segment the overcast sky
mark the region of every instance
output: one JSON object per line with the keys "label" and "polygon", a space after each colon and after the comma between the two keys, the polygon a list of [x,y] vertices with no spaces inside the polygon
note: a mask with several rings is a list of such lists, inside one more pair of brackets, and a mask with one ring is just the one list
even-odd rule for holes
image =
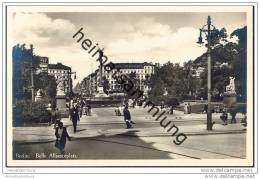
{"label": "overcast sky", "polygon": [[74,83],[82,79],[97,68],[97,64],[94,59],[85,51],[81,47],[72,36],[82,27],[86,38],[91,39],[93,43],[98,43],[100,48],[105,48],[104,52],[112,62],[157,62],[164,63],[169,61],[182,63],[191,59],[194,59],[202,54],[206,49],[197,45],[196,42],[199,35],[199,29],[202,25],[206,24],[207,16],[211,15],[213,24],[218,28],[226,27],[228,34],[237,29],[246,25],[246,13],[149,13],[142,13],[88,12],[77,13],[65,12],[63,13],[15,13],[13,17],[13,24],[14,30],[13,34],[14,40],[14,45],[20,43],[33,44],[35,49],[35,54],[42,56],[48,56],[51,63],[61,62],[66,65],[72,67],[72,70],[77,72],[77,79]]}

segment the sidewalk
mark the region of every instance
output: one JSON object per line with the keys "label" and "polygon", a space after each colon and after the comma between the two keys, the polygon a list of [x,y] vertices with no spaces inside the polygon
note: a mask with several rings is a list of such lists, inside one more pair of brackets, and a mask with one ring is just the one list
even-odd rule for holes
{"label": "sidewalk", "polygon": [[[160,136],[170,137],[173,133],[168,133],[167,130],[161,127],[158,122],[158,127],[148,128],[118,129],[111,129],[107,130],[97,129],[79,129],[78,133],[73,133],[72,126],[67,127],[69,135],[73,138],[81,138],[106,137],[110,136],[121,135],[135,137],[155,137]],[[55,141],[55,138],[53,126],[46,127],[13,127],[13,141],[20,143],[33,143],[48,142]],[[230,124],[226,126],[219,124],[215,124],[212,131],[206,131],[206,125],[197,125],[183,126],[179,126],[179,132],[186,134],[187,136],[196,135],[212,135],[223,134],[246,133],[246,128],[239,123],[235,124]]]}
{"label": "sidewalk", "polygon": [[[83,118],[80,122],[80,124],[93,125],[116,124],[125,124],[124,117],[122,116],[109,116],[109,118],[99,117],[98,118],[94,111],[91,116],[87,116]],[[168,120],[175,122],[179,122],[198,121],[206,121],[207,114],[199,114],[193,113],[184,115],[182,111],[174,111],[174,115],[166,115]],[[138,122],[140,121],[146,123],[157,123],[157,121],[155,121],[156,117],[152,117],[153,113],[148,113],[142,108],[138,109],[136,109],[142,111],[142,115],[135,115],[133,118],[134,121]],[[221,121],[220,117],[221,113],[213,113],[212,116],[212,120],[215,121]],[[242,120],[244,116],[240,113],[236,114],[236,118],[238,122]],[[71,125],[71,121],[67,119],[63,121],[64,125]],[[228,119],[231,120],[231,116],[229,114]],[[157,116],[162,113],[160,111],[157,115]]]}

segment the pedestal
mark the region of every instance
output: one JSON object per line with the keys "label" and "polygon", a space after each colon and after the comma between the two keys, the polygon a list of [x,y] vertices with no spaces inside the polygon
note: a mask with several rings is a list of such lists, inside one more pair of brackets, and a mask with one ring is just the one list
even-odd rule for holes
{"label": "pedestal", "polygon": [[42,100],[42,96],[35,96],[35,102],[40,101]]}
{"label": "pedestal", "polygon": [[98,86],[97,89],[97,95],[96,93],[95,97],[109,97],[105,92],[104,94],[103,87],[102,86]]}
{"label": "pedestal", "polygon": [[223,103],[229,108],[236,106],[237,101],[237,97],[236,93],[224,93],[224,96]]}
{"label": "pedestal", "polygon": [[56,109],[57,107],[61,115],[61,117],[69,117],[69,112],[66,106],[66,99],[65,95],[60,95],[56,96]]}

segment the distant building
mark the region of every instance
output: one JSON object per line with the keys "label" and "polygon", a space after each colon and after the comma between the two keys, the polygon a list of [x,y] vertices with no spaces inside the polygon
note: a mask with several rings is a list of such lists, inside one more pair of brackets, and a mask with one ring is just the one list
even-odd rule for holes
{"label": "distant building", "polygon": [[49,64],[48,67],[48,74],[54,76],[57,81],[60,80],[64,87],[64,91],[66,93],[64,94],[69,93],[72,91],[72,85],[71,72],[71,68],[62,64],[63,63],[59,63],[55,64]]}
{"label": "distant building", "polygon": [[[132,75],[135,79],[134,86],[139,89],[143,91],[146,95],[150,89],[149,88],[146,82],[151,75],[154,74],[155,67],[156,66],[151,63],[143,62],[145,63],[114,63],[115,67],[112,71],[108,73],[107,71],[103,69],[102,76],[104,77],[108,80],[110,89],[109,88],[109,93],[122,93],[123,91],[122,87],[120,86],[112,76],[115,73],[116,69],[120,69],[120,73],[127,75],[125,76],[130,76]],[[99,73],[100,74],[99,70],[96,70],[95,72],[89,75],[86,79],[86,83],[89,88],[90,88],[91,94],[93,94],[98,91],[97,90],[97,86],[99,85],[100,77]]]}

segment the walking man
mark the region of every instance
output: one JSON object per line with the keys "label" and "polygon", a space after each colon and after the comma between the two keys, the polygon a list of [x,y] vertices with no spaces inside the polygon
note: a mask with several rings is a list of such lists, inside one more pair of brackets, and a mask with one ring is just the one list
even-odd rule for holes
{"label": "walking man", "polygon": [[227,109],[228,108],[224,107],[222,115],[220,117],[223,122],[222,126],[223,125],[227,125],[228,116]]}
{"label": "walking man", "polygon": [[74,104],[72,109],[71,110],[71,119],[73,124],[74,132],[75,133],[76,132],[77,122],[78,121],[80,120],[78,112],[78,108],[76,104]]}
{"label": "walking man", "polygon": [[131,115],[129,109],[128,111],[128,106],[126,105],[123,111],[124,117],[124,119],[126,123],[127,127],[126,126],[127,129],[132,128],[134,127],[132,125],[131,122],[132,124],[131,119]]}
{"label": "walking man", "polygon": [[55,124],[57,119],[57,116],[56,109],[52,109],[51,114],[51,121],[50,125],[53,124]]}
{"label": "walking man", "polygon": [[66,139],[68,138],[69,141],[71,141],[71,139],[67,132],[66,127],[63,127],[63,123],[61,121],[60,123],[59,121],[58,126],[55,130],[56,141],[55,146],[56,147],[60,150],[61,154],[64,154],[65,152]]}
{"label": "walking man", "polygon": [[55,113],[52,113],[53,122],[54,126],[54,129],[58,127],[58,124],[61,120],[61,114],[58,109],[57,107],[54,112]]}

